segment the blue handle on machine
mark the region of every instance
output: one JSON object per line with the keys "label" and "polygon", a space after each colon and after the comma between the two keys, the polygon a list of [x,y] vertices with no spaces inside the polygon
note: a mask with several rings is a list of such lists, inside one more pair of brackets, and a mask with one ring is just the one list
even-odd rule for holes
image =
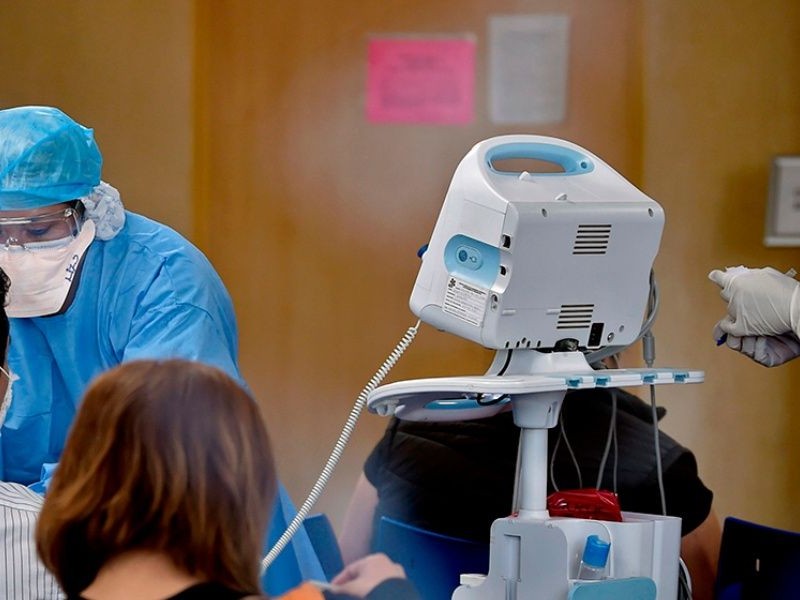
{"label": "blue handle on machine", "polygon": [[510,142],[512,143],[501,144],[487,149],[485,155],[489,168],[496,172],[492,165],[493,161],[518,158],[539,160],[553,163],[562,167],[565,172],[548,173],[536,173],[536,175],[553,176],[574,175],[588,173],[594,169],[594,163],[590,157],[573,149],[553,144],[537,142]]}

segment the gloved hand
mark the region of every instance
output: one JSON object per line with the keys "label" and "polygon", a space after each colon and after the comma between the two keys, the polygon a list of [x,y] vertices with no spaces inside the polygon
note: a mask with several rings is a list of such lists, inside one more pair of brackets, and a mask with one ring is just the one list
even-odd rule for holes
{"label": "gloved hand", "polygon": [[780,335],[792,331],[797,333],[800,322],[800,299],[798,291],[800,283],[792,278],[770,267],[751,269],[739,266],[722,270],[714,270],[709,273],[709,278],[721,288],[720,296],[728,303],[728,315],[718,322],[718,326],[725,333],[739,337]]}
{"label": "gloved hand", "polygon": [[725,344],[730,348],[740,352],[755,361],[767,367],[774,367],[800,356],[800,340],[793,331],[777,336],[747,336],[741,337],[725,333],[718,325],[714,329],[714,336],[717,341],[726,336]]}

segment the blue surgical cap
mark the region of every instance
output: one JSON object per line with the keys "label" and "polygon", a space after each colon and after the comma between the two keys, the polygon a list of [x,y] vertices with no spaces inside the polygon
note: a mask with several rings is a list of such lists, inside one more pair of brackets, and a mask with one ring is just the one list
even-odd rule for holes
{"label": "blue surgical cap", "polygon": [[27,210],[80,198],[89,194],[100,182],[102,157],[93,137],[92,130],[82,126],[55,107],[25,106],[0,111],[0,210]]}

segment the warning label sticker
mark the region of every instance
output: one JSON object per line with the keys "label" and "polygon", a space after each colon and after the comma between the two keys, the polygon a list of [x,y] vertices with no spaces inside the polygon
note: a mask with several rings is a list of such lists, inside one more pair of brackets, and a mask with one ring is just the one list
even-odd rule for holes
{"label": "warning label sticker", "polygon": [[454,277],[450,277],[447,284],[443,308],[444,312],[452,315],[475,326],[482,325],[489,294],[488,290],[477,287],[475,285],[466,283]]}

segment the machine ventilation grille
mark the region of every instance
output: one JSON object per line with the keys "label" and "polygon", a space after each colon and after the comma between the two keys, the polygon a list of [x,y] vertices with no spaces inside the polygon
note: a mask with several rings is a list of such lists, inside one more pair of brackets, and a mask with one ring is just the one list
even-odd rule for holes
{"label": "machine ventilation grille", "polygon": [[566,304],[561,306],[557,324],[557,329],[585,329],[591,327],[594,305],[592,304]]}
{"label": "machine ventilation grille", "polygon": [[607,250],[611,233],[611,224],[582,224],[578,226],[573,249],[573,255],[605,255]]}

